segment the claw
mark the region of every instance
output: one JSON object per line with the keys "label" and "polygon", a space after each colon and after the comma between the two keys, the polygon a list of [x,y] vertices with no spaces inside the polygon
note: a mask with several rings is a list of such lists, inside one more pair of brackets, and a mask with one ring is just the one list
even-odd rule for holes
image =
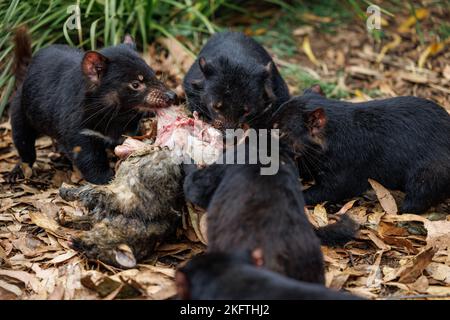
{"label": "claw", "polygon": [[10,184],[16,184],[17,180],[19,179],[23,179],[24,177],[24,176],[21,165],[20,163],[17,163],[13,169],[9,172],[4,174],[3,177],[6,182]]}

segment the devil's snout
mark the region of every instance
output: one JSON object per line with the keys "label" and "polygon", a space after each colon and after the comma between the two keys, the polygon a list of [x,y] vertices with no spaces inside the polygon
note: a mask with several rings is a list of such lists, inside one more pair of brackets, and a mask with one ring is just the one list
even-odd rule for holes
{"label": "devil's snout", "polygon": [[178,98],[175,92],[169,90],[165,92],[164,97],[165,101],[169,104],[176,104],[178,99]]}

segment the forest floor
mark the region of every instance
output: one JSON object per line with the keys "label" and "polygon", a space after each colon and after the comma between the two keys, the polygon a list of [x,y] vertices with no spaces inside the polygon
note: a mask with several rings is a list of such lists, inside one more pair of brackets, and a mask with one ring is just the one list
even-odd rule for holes
{"label": "forest floor", "polygon": [[[368,34],[363,20],[343,18],[332,14],[298,13],[299,17],[286,18],[286,12],[271,8],[260,10],[265,19],[228,22],[255,37],[270,50],[294,94],[315,83],[320,83],[330,97],[359,101],[380,97],[391,97],[401,95],[416,95],[434,100],[450,111],[450,29],[446,23],[450,12],[440,5],[425,8],[418,7],[414,18],[408,8],[397,8],[393,16],[383,14],[382,31],[378,34]],[[0,299],[113,299],[126,298],[165,299],[175,296],[174,271],[176,266],[206,249],[204,214],[185,209],[184,227],[178,231],[178,241],[161,244],[152,256],[131,270],[121,270],[97,261],[89,261],[81,254],[69,248],[68,240],[75,231],[59,226],[55,219],[60,210],[77,214],[84,211],[77,203],[64,202],[58,195],[58,188],[63,181],[72,184],[80,183],[80,177],[72,168],[52,160],[57,156],[49,138],[43,137],[37,143],[38,156],[33,177],[10,186],[0,177]],[[336,204],[322,204],[308,209],[312,224],[319,226],[327,225],[335,216],[345,212],[361,224],[358,237],[343,248],[322,247],[327,267],[326,286],[347,291],[372,299],[423,299],[450,298],[450,203],[445,203],[422,215],[398,214],[397,207],[402,201],[402,193],[387,190],[376,182],[372,181],[373,190],[346,203]],[[159,39],[158,44],[151,45],[145,57],[154,68],[165,75],[170,85],[182,94],[180,82],[194,59],[175,40]],[[12,144],[10,126],[6,118],[0,125],[0,174],[9,172],[19,159]],[[166,47],[163,52],[156,48]]]}

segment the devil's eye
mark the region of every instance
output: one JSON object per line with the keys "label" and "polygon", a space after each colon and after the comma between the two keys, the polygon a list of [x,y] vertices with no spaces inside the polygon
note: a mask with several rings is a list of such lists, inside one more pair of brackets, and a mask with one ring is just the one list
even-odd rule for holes
{"label": "devil's eye", "polygon": [[137,81],[133,81],[132,83],[131,81],[130,87],[135,90],[139,90],[141,88],[142,84],[141,82]]}
{"label": "devil's eye", "polygon": [[220,102],[213,104],[213,109],[216,111],[220,111],[220,110],[222,107],[222,103]]}

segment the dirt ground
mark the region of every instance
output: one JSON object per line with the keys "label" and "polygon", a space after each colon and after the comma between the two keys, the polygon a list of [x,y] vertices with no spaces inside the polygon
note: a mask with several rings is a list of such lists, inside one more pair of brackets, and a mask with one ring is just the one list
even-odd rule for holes
{"label": "dirt ground", "polygon": [[[175,296],[173,280],[175,267],[205,249],[205,215],[186,206],[184,218],[184,227],[178,231],[178,241],[161,244],[153,255],[133,269],[121,270],[97,261],[89,261],[82,255],[69,248],[68,240],[76,231],[59,226],[55,219],[60,210],[82,215],[84,209],[77,204],[63,201],[57,194],[62,182],[73,184],[80,183],[79,175],[68,165],[60,162],[49,138],[43,136],[37,143],[38,156],[33,177],[10,186],[0,177],[0,299],[119,299],[126,298],[165,299]],[[397,206],[402,202],[402,194],[388,190],[372,180],[373,190],[346,203],[318,205],[309,209],[312,224],[319,226],[329,224],[338,214],[347,213],[361,224],[358,238],[342,248],[322,247],[327,267],[326,286],[347,291],[372,299],[431,299],[450,298],[450,204],[443,204],[423,215],[397,214]],[[447,19],[450,13],[440,8],[432,8],[421,21],[421,34],[417,34],[415,27],[406,23],[411,17],[408,12],[385,18],[383,29],[387,37],[379,43],[370,36],[362,23],[351,23],[340,27],[337,34],[321,32],[317,16],[309,16],[310,24],[293,29],[292,35],[298,44],[298,52],[288,57],[276,56],[276,64],[283,70],[294,65],[314,79],[326,84],[333,84],[332,95],[341,90],[348,93],[350,100],[366,100],[372,97],[390,97],[400,95],[417,95],[434,100],[450,111],[450,41],[438,37],[430,30]],[[182,94],[180,85],[182,77],[192,62],[192,57],[175,42],[167,39],[160,39],[159,44],[167,48],[168,54],[162,54],[153,44],[145,57],[155,69],[163,73],[173,88]],[[18,160],[11,138],[11,129],[4,117],[0,127],[0,174],[10,171]],[[293,75],[287,77],[292,92],[301,92],[302,86]],[[256,34],[255,30],[246,30],[250,34]]]}

